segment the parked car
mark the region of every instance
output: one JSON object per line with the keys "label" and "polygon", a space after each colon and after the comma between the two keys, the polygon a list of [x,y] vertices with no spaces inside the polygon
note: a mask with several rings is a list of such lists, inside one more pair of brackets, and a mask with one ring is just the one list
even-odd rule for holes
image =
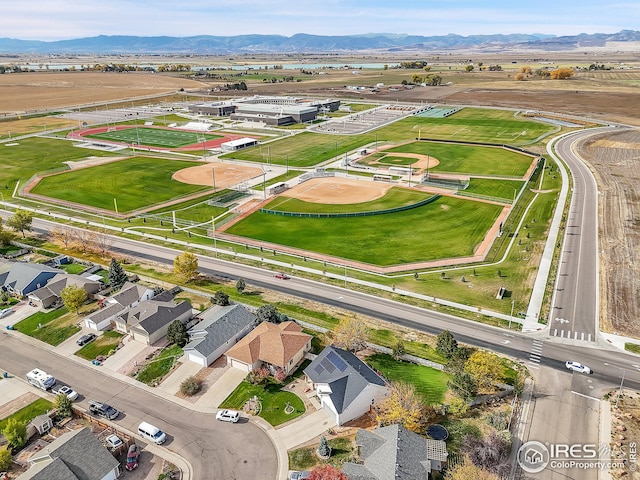
{"label": "parked car", "polygon": [[289,276],[284,273],[278,273],[273,276],[277,279],[281,279],[286,280],[290,278]]}
{"label": "parked car", "polygon": [[565,364],[566,368],[567,368],[576,372],[588,374],[592,374],[592,370],[587,366],[577,362],[571,361],[567,361]]}
{"label": "parked car", "polygon": [[113,407],[105,403],[98,402],[94,401],[89,401],[89,410],[91,414],[108,419],[109,420],[113,420],[118,417],[119,411]]}
{"label": "parked car", "polygon": [[6,308],[1,310],[0,311],[0,318],[3,318],[9,315],[15,311],[11,308]]}
{"label": "parked car", "polygon": [[294,471],[290,473],[289,480],[301,480],[308,479],[310,476],[311,472],[309,471]]}
{"label": "parked car", "polygon": [[67,396],[71,401],[75,401],[78,397],[78,393],[68,386],[60,384],[56,384],[51,390],[55,395],[63,394]]}
{"label": "parked car", "polygon": [[97,336],[97,335],[93,333],[89,333],[82,336],[76,341],[77,345],[82,346],[83,346],[89,343],[94,340]]}
{"label": "parked car", "polygon": [[138,467],[139,456],[139,452],[136,444],[131,444],[128,450],[125,466],[126,470],[131,471]]}
{"label": "parked car", "polygon": [[115,434],[111,434],[105,439],[105,443],[108,448],[116,449],[122,445],[123,445],[123,441],[116,435]]}
{"label": "parked car", "polygon": [[240,415],[238,411],[230,410],[224,409],[226,410],[220,410],[216,415],[216,419],[220,421],[224,421],[234,423],[238,422]]}

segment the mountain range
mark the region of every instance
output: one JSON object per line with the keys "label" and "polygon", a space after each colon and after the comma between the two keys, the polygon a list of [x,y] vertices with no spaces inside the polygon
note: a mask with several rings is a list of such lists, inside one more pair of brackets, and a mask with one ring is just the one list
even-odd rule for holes
{"label": "mountain range", "polygon": [[495,50],[513,49],[530,50],[563,51],[593,47],[602,47],[611,42],[640,42],[640,31],[624,30],[611,34],[598,33],[567,36],[559,36],[540,34],[506,34],[461,36],[453,34],[442,36],[426,36],[399,34],[376,34],[333,36],[298,34],[289,37],[277,35],[198,36],[182,37],[160,36],[99,36],[47,42],[43,41],[0,38],[0,54],[192,54],[205,55],[267,53],[319,53],[375,50],[380,52],[415,51],[446,51],[481,48]]}

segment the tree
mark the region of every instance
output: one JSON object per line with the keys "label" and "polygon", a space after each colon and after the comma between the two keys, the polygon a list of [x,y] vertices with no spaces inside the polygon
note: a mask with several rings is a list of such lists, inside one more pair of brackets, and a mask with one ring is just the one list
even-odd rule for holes
{"label": "tree", "polygon": [[3,224],[3,220],[4,219],[0,218],[0,246],[8,246],[15,238],[15,234],[5,229]]}
{"label": "tree", "polygon": [[225,293],[219,290],[220,291],[216,291],[212,299],[213,303],[216,305],[222,306],[226,306],[230,305],[229,297],[230,296]]}
{"label": "tree", "polygon": [[239,278],[236,283],[236,291],[237,289],[238,293],[243,294],[246,288],[246,283],[244,279],[243,278]]}
{"label": "tree", "polygon": [[194,376],[190,376],[183,381],[180,386],[180,391],[183,395],[188,396],[192,396],[196,394],[201,390],[202,386],[202,380],[201,380]]}
{"label": "tree", "polygon": [[479,350],[473,353],[466,362],[463,371],[472,375],[481,392],[490,392],[495,390],[496,384],[504,381],[504,366],[501,358],[488,352]]}
{"label": "tree", "polygon": [[83,288],[76,285],[70,284],[61,290],[60,296],[65,306],[70,310],[75,310],[76,314],[77,314],[80,307],[84,304],[87,299],[87,293]]}
{"label": "tree", "polygon": [[111,261],[108,274],[108,280],[112,291],[116,291],[120,289],[128,279],[128,277],[121,265],[112,257]]}
{"label": "tree", "polygon": [[177,345],[181,348],[185,346],[188,341],[189,337],[187,330],[186,325],[179,320],[174,320],[169,326],[167,332],[167,339],[168,341]]}
{"label": "tree", "polygon": [[26,423],[20,422],[14,417],[10,417],[8,420],[2,433],[7,441],[10,449],[18,449],[25,445],[27,441]]}
{"label": "tree", "polygon": [[468,460],[463,463],[458,465],[453,468],[448,470],[445,479],[448,480],[499,480],[499,477],[475,465]]}
{"label": "tree", "polygon": [[318,456],[325,459],[331,456],[331,449],[325,436],[323,435],[320,440],[319,446],[318,446],[317,450]]}
{"label": "tree", "polygon": [[553,79],[567,79],[573,76],[574,74],[574,70],[570,68],[557,68],[559,69],[552,70],[550,73],[550,78]]}
{"label": "tree", "polygon": [[72,407],[73,403],[65,393],[61,393],[56,396],[56,398],[54,402],[54,406],[56,410],[56,416],[62,418],[70,417],[72,414]]}
{"label": "tree", "polygon": [[509,457],[511,445],[507,440],[494,431],[484,438],[477,438],[471,435],[466,435],[463,440],[461,450],[466,452],[471,463],[501,478],[505,478],[509,475],[511,468]]}
{"label": "tree", "polygon": [[7,226],[17,232],[21,232],[24,238],[26,237],[25,232],[32,230],[32,223],[33,217],[32,213],[22,210],[18,209],[13,213],[15,214],[8,218],[6,222]]}
{"label": "tree", "polygon": [[449,330],[443,330],[437,337],[437,342],[436,349],[438,353],[449,359],[453,357],[458,349],[458,344],[456,340]]}
{"label": "tree", "polygon": [[195,279],[198,274],[198,261],[195,255],[189,252],[185,252],[174,258],[174,273],[182,282],[187,283]]}
{"label": "tree", "polygon": [[75,230],[69,227],[61,226],[55,228],[51,230],[50,234],[52,237],[54,242],[56,242],[63,246],[66,249],[70,248],[74,240],[75,234]]}
{"label": "tree", "polygon": [[471,400],[477,396],[477,385],[475,379],[471,374],[459,370],[452,373],[450,379],[446,384],[450,388],[464,400]]}
{"label": "tree", "polygon": [[525,75],[523,73],[519,73],[515,75],[514,79],[517,81],[523,81],[525,77]]}
{"label": "tree", "polygon": [[268,304],[262,306],[257,309],[256,314],[258,321],[261,322],[279,323],[280,318],[278,310],[274,305]]}
{"label": "tree", "polygon": [[333,334],[333,344],[339,348],[355,352],[362,350],[367,346],[367,329],[365,324],[354,317],[351,318],[346,318],[335,327]]}
{"label": "tree", "polygon": [[400,360],[403,356],[405,353],[405,344],[402,338],[397,338],[392,348],[392,355],[395,360]]}
{"label": "tree", "polygon": [[0,449],[0,470],[4,471],[8,470],[11,465],[12,459],[12,453],[10,449],[6,447],[4,447]]}
{"label": "tree", "polygon": [[376,416],[377,420],[381,426],[396,424],[401,424],[410,430],[420,433],[424,432],[427,423],[435,418],[435,412],[432,407],[426,406],[416,392],[413,385],[401,382],[394,382],[391,386],[391,392],[384,400],[377,405],[376,410]]}
{"label": "tree", "polygon": [[103,256],[107,256],[113,243],[113,237],[104,233],[92,231],[91,234],[91,244],[93,248],[99,254]]}
{"label": "tree", "polygon": [[329,464],[321,464],[323,465],[318,465],[313,468],[307,480],[348,480],[348,478],[339,468]]}
{"label": "tree", "polygon": [[466,65],[465,67],[465,71],[468,72],[470,72],[474,70],[474,66],[472,65]]}

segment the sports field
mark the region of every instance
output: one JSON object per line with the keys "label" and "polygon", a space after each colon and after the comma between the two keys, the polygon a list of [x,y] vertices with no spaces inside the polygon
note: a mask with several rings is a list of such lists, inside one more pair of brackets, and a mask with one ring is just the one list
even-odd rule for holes
{"label": "sports field", "polygon": [[176,171],[194,165],[193,162],[170,160],[147,157],[134,157],[92,167],[65,172],[43,178],[32,190],[32,193],[79,204],[108,210],[115,211],[114,199],[116,199],[119,213],[128,212],[164,202],[186,195],[207,190],[205,187],[178,182],[171,178]]}
{"label": "sports field", "polygon": [[96,139],[129,144],[136,144],[164,148],[177,148],[185,146],[223,138],[223,136],[214,134],[189,131],[160,128],[136,127],[120,127],[116,130],[93,134],[88,134],[84,137]]}
{"label": "sports field", "polygon": [[[387,266],[448,258],[464,257],[472,255],[476,246],[481,242],[503,208],[496,205],[449,197],[442,197],[433,203],[417,208],[396,213],[364,217],[342,218],[308,218],[286,217],[256,212],[229,228],[226,233],[286,246],[380,266]],[[345,205],[315,204],[318,212],[341,212]],[[352,211],[357,204],[349,205]],[[269,204],[264,208],[271,208]]]}

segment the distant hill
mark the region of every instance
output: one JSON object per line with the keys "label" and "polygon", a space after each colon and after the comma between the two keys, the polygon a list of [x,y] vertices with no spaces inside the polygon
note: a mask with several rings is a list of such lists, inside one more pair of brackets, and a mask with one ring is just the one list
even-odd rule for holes
{"label": "distant hill", "polygon": [[399,34],[378,34],[331,36],[297,34],[290,37],[275,35],[202,36],[182,37],[159,36],[155,37],[123,36],[100,36],[49,42],[0,38],[0,54],[192,54],[207,54],[211,55],[249,53],[311,53],[361,51],[366,50],[389,51],[415,50],[438,51],[486,48],[495,49],[570,50],[582,47],[604,46],[609,42],[640,42],[640,31],[624,30],[613,34],[583,34],[571,36],[557,36],[540,34],[480,35],[463,36],[452,34],[444,36],[423,36]]}

